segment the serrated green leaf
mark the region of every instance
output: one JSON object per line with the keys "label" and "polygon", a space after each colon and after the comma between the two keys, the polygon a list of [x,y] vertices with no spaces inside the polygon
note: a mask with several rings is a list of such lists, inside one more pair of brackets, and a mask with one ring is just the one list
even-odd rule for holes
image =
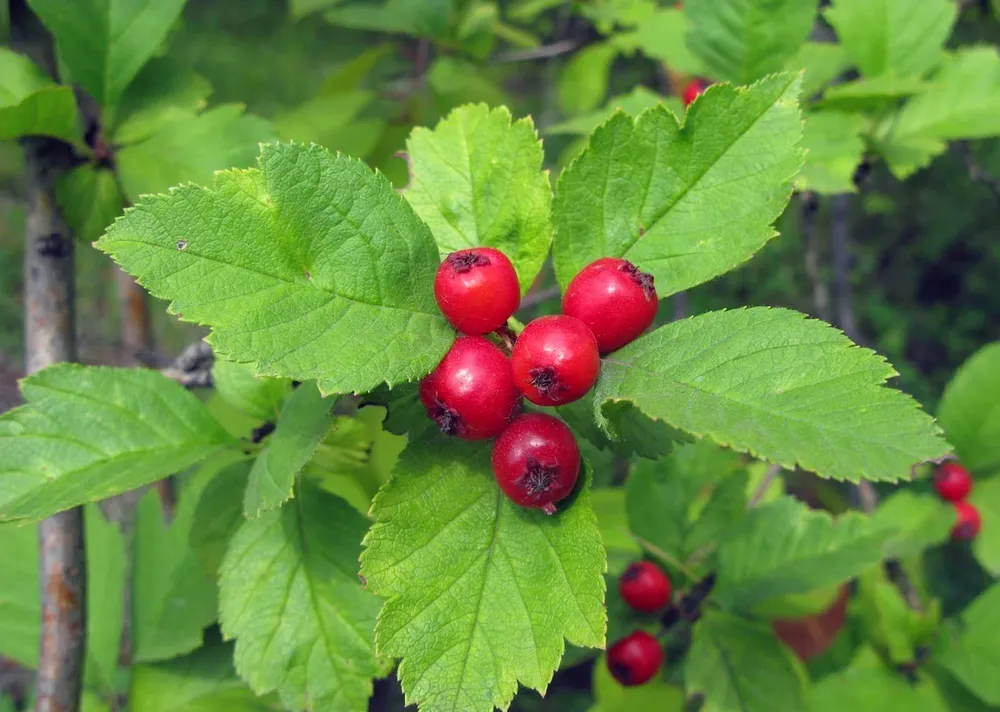
{"label": "serrated green leaf", "polygon": [[808,112],[803,137],[803,146],[806,150],[805,165],[795,184],[799,190],[811,190],[821,194],[840,194],[856,191],[853,176],[865,150],[865,145],[860,136],[864,120],[861,116],[827,110]]}
{"label": "serrated green leaf", "polygon": [[985,481],[978,481],[969,499],[974,506],[979,510],[982,522],[981,531],[972,544],[973,552],[980,565],[994,577],[1000,577],[1000,477],[993,477]]}
{"label": "serrated green leaf", "polygon": [[668,684],[659,677],[655,677],[647,683],[637,686],[626,687],[617,682],[608,670],[606,656],[602,654],[593,667],[592,685],[596,703],[587,712],[633,712],[637,710],[656,710],[656,712],[684,712],[686,701],[684,691],[675,685]]}
{"label": "serrated green leaf", "polygon": [[608,561],[608,575],[619,576],[631,562],[642,557],[642,550],[630,534],[626,511],[625,490],[617,488],[598,488],[591,491],[591,505],[595,513]]}
{"label": "serrated green leaf", "polygon": [[455,250],[484,245],[500,249],[510,258],[518,274],[523,294],[530,288],[548,253],[552,232],[549,216],[552,195],[547,175],[542,169],[543,151],[531,118],[514,121],[505,107],[490,110],[486,105],[469,105],[455,109],[432,130],[415,128],[407,143],[412,175],[405,197],[430,228],[443,256]]}
{"label": "serrated green leaf", "polygon": [[217,423],[194,395],[156,371],[92,367],[59,363],[24,379],[20,388],[27,403],[0,416],[0,451],[4,452],[4,469],[0,476],[0,520],[20,519],[37,520],[88,501],[97,501],[179,472],[234,441]]}
{"label": "serrated green leaf", "polygon": [[251,365],[232,362],[217,356],[212,365],[212,380],[214,389],[229,403],[247,415],[260,421],[275,420],[280,413],[282,402],[291,389],[291,379],[254,376]]}
{"label": "serrated green leaf", "polygon": [[704,695],[703,712],[802,712],[806,710],[804,673],[789,651],[779,643],[768,625],[713,611],[705,614],[694,627],[693,640],[684,668],[687,693]]}
{"label": "serrated green leaf", "polygon": [[938,408],[938,419],[961,462],[980,477],[1000,470],[1000,341],[983,347],[970,357],[954,375],[945,390]]}
{"label": "serrated green leaf", "polygon": [[786,67],[788,71],[805,70],[803,78],[802,91],[802,100],[808,100],[848,68],[849,62],[846,52],[841,45],[830,42],[806,42],[800,48],[796,55],[790,59]]}
{"label": "serrated green leaf", "polygon": [[83,0],[67,3],[62,0],[29,0],[29,5],[55,38],[60,57],[65,62],[74,82],[80,84],[105,110],[110,109],[116,104],[126,88],[143,66],[157,51],[184,7],[186,0],[135,0],[125,3],[108,0]]}
{"label": "serrated green leaf", "polygon": [[810,712],[841,712],[848,710],[890,712],[942,712],[920,688],[912,685],[897,671],[884,667],[851,667],[842,672],[825,677],[814,684],[809,694]]}
{"label": "serrated green leaf", "polygon": [[231,645],[215,645],[200,649],[189,655],[166,663],[138,665],[133,668],[128,700],[132,712],[247,712],[278,712],[281,708],[274,700],[256,697],[246,684],[237,678],[233,669]]}
{"label": "serrated green leaf", "polygon": [[30,59],[0,46],[0,140],[9,140],[32,135],[50,136],[72,142],[79,140],[79,133],[76,102],[71,87],[57,85],[38,67]]}
{"label": "serrated green leaf", "polygon": [[748,84],[774,72],[780,71],[799,50],[813,26],[817,11],[817,0],[684,0],[684,13],[690,20],[690,29],[687,42],[692,52],[704,63],[706,75],[716,79],[731,81],[738,84]]}
{"label": "serrated green leaf", "polygon": [[553,256],[557,279],[564,287],[583,267],[601,256],[626,257],[654,276],[660,299],[714,278],[743,263],[776,234],[771,225],[787,204],[792,181],[802,165],[802,153],[798,148],[802,124],[797,104],[799,76],[786,74],[772,76],[746,89],[714,84],[691,108],[682,128],[671,113],[657,106],[634,119],[618,113],[592,134],[588,148],[560,175],[554,207],[555,237]]}
{"label": "serrated green leaf", "polygon": [[219,106],[197,115],[191,114],[175,117],[147,139],[124,148],[118,153],[118,168],[122,187],[133,202],[144,194],[161,193],[173,186],[184,183],[210,184],[214,172],[232,167],[241,168],[253,165],[259,142],[270,140],[273,135],[270,125],[263,119],[244,113],[241,105],[230,104]]}
{"label": "serrated green leaf", "polygon": [[865,517],[852,512],[835,518],[822,511],[808,509],[805,505],[789,497],[784,497],[774,502],[754,508],[730,532],[717,551],[718,579],[714,594],[727,605],[736,608],[749,608],[759,601],[775,596],[806,592],[840,583],[879,563],[882,557],[881,547],[888,534],[872,525]]}
{"label": "serrated green leaf", "polygon": [[216,579],[230,540],[243,522],[243,500],[252,462],[244,460],[230,464],[219,471],[204,488],[195,508],[188,541],[204,571],[212,580]]}
{"label": "serrated green leaf", "polygon": [[422,377],[438,363],[455,337],[434,303],[432,282],[440,258],[430,233],[384,177],[373,173],[358,160],[332,155],[318,146],[264,144],[257,170],[217,173],[213,190],[187,186],[164,196],[150,196],[114,224],[97,244],[158,297],[172,300],[171,310],[189,321],[211,325],[210,341],[220,355],[241,362],[252,362],[259,375],[318,380],[323,393],[367,392],[384,382],[393,384]]}
{"label": "serrated green leaf", "polygon": [[627,94],[616,96],[611,99],[599,110],[552,125],[544,129],[545,135],[558,135],[562,134],[583,136],[589,134],[606,121],[619,109],[630,116],[637,116],[647,109],[663,103],[666,109],[678,116],[684,113],[683,105],[674,97],[664,97],[640,84]]}
{"label": "serrated green leaf", "polygon": [[83,164],[60,176],[56,184],[56,196],[64,217],[76,238],[89,243],[97,239],[122,211],[124,207],[123,197],[119,186],[112,171],[95,167],[91,164]]}
{"label": "serrated green leaf", "polygon": [[906,558],[920,554],[926,549],[944,543],[948,539],[956,518],[954,507],[930,494],[920,494],[907,490],[900,490],[882,500],[872,518],[872,526],[890,531],[890,535],[883,544],[882,553],[885,558]]}
{"label": "serrated green leaf", "polygon": [[124,93],[114,117],[114,123],[108,128],[108,134],[117,144],[130,144],[145,140],[159,131],[172,120],[185,119],[205,108],[212,88],[207,80],[179,60],[169,57],[156,57],[146,64]]}
{"label": "serrated green leaf", "polygon": [[267,445],[257,458],[251,471],[244,501],[244,513],[249,518],[256,518],[264,511],[279,507],[291,496],[295,477],[312,457],[332,424],[331,409],[333,401],[324,400],[314,382],[307,382],[298,387],[287,400],[281,411],[274,433],[268,436]]}
{"label": "serrated green leaf", "polygon": [[676,71],[699,76],[705,72],[705,67],[702,62],[689,48],[686,39],[690,25],[683,12],[675,8],[661,8],[639,23],[634,30],[617,33],[611,36],[610,41],[623,52],[631,53],[638,50],[646,56],[666,63]]}
{"label": "serrated green leaf", "polygon": [[899,77],[893,74],[886,74],[871,78],[863,78],[830,86],[825,91],[819,104],[822,108],[848,112],[863,111],[873,112],[883,110],[896,104],[901,100],[914,95],[937,91],[940,87],[917,76]]}
{"label": "serrated green leaf", "polygon": [[219,584],[220,618],[225,637],[236,640],[235,665],[239,674],[258,695],[277,690],[286,709],[332,712],[365,710],[377,669],[373,649],[373,628],[380,601],[362,588],[356,569],[361,540],[367,525],[366,520],[340,499],[305,482],[298,486],[294,501],[283,508],[263,513],[259,519],[247,520],[234,535],[221,568]]}
{"label": "serrated green leaf", "polygon": [[976,695],[989,704],[1000,705],[1000,677],[995,673],[1000,667],[1000,639],[996,634],[1000,621],[1000,584],[994,584],[971,603],[961,614],[962,631],[958,638],[937,653],[937,660]]}
{"label": "serrated green leaf", "polygon": [[517,507],[500,492],[490,472],[490,444],[437,439],[407,446],[388,485],[379,492],[371,512],[376,521],[366,538],[361,570],[371,590],[387,599],[375,628],[379,654],[403,659],[397,672],[408,701],[419,705],[422,712],[489,712],[495,707],[507,708],[519,683],[544,692],[563,654],[566,640],[580,646],[601,647],[605,638],[604,583],[605,557],[586,485],[553,516]]}
{"label": "serrated green leaf", "polygon": [[599,107],[607,92],[611,66],[618,54],[618,48],[608,41],[589,45],[573,55],[571,59],[565,64],[559,77],[558,92],[559,107],[564,115],[573,116],[589,112]]}
{"label": "serrated green leaf", "polygon": [[856,482],[863,479],[894,481],[909,477],[912,464],[944,455],[949,449],[933,422],[910,397],[882,385],[896,371],[877,354],[854,345],[840,331],[797,312],[783,309],[752,308],[708,313],[661,327],[605,359],[595,393],[595,408],[609,401],[631,401],[649,417],[659,418],[677,428],[792,469],[797,465],[825,477]]}
{"label": "serrated green leaf", "polygon": [[957,5],[950,0],[834,0],[825,13],[825,17],[835,29],[841,42],[863,74],[874,77],[889,72],[902,76],[923,74],[933,67],[937,62],[957,16]]}

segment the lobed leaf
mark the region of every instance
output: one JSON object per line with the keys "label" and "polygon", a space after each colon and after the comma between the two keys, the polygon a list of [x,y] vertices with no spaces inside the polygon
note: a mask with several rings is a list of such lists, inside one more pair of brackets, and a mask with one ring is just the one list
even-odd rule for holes
{"label": "lobed leaf", "polygon": [[909,477],[912,464],[944,455],[949,449],[933,422],[910,397],[882,385],[896,372],[879,355],[854,345],[839,330],[786,309],[750,308],[709,313],[661,327],[605,359],[594,397],[598,412],[609,403],[628,400],[650,417],[695,435],[706,436],[721,444],[771,461],[788,469],[799,466],[824,477],[855,482],[864,479],[892,481]]}
{"label": "lobed leaf", "polygon": [[0,141],[15,139],[24,136],[49,136],[71,142],[78,140],[80,132],[78,125],[76,102],[71,87],[57,85],[36,65],[29,59],[4,47],[0,47]]}
{"label": "lobed leaf", "polygon": [[792,181],[802,165],[802,153],[797,147],[803,129],[797,102],[800,83],[798,74],[773,75],[749,87],[713,86],[691,107],[682,126],[670,112],[658,105],[634,119],[618,112],[594,132],[587,147],[560,176],[554,207],[556,238],[552,249],[558,282],[565,286],[583,266],[602,256],[626,257],[654,276],[660,299],[714,278],[743,263],[776,234],[771,226],[788,202]]}
{"label": "lobed leaf", "polygon": [[1000,341],[983,347],[970,357],[957,371],[947,386],[938,408],[938,418],[963,465],[978,475],[983,476],[1000,470]]}
{"label": "lobed leaf", "polygon": [[490,444],[437,439],[410,444],[401,456],[391,481],[378,493],[371,512],[375,522],[365,540],[361,571],[373,592],[387,599],[377,621],[376,643],[379,654],[402,659],[397,673],[409,703],[418,704],[422,712],[490,712],[495,707],[506,709],[520,684],[544,692],[563,655],[566,640],[580,646],[601,647],[605,637],[604,583],[605,557],[586,482],[572,501],[563,501],[554,517],[515,506],[502,494],[490,473]]}
{"label": "lobed leaf", "polygon": [[368,392],[383,382],[393,384],[422,377],[438,363],[455,337],[434,303],[432,285],[439,255],[429,231],[387,181],[355,159],[332,155],[318,146],[271,144],[262,146],[258,170],[219,172],[212,190],[187,185],[166,195],[150,196],[114,224],[97,244],[158,297],[172,300],[171,309],[186,320],[212,326],[211,343],[225,359],[253,363],[257,374],[308,380],[316,378],[323,393]]}
{"label": "lobed leaf", "polygon": [[59,363],[24,379],[21,385],[26,404],[0,415],[0,451],[5,452],[0,471],[0,520],[38,520],[86,502],[102,500],[186,469],[219,449],[236,444],[195,396],[156,371],[78,366]]}

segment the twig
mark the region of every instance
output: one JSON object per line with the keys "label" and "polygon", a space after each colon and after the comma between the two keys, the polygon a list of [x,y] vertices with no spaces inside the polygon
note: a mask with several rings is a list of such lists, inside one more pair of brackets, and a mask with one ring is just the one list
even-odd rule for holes
{"label": "twig", "polygon": [[523,50],[517,50],[499,54],[491,60],[493,64],[515,63],[555,57],[572,52],[578,48],[579,42],[574,39],[564,39],[550,44],[535,48]]}
{"label": "twig", "polygon": [[805,271],[811,283],[816,318],[829,322],[830,318],[829,304],[830,300],[828,286],[821,273],[820,264],[819,245],[817,241],[815,219],[818,208],[818,199],[814,193],[805,192],[800,195],[801,211],[801,228],[803,239],[804,259]]}
{"label": "twig", "polygon": [[782,469],[779,465],[772,464],[768,468],[763,478],[751,497],[747,505],[748,508],[753,508],[757,506],[770,488],[774,481],[779,475]]}
{"label": "twig", "polygon": [[680,562],[674,557],[659,547],[645,539],[634,534],[632,534],[633,539],[643,548],[650,552],[654,556],[681,573],[690,580],[695,580],[697,577],[692,570]]}
{"label": "twig", "polygon": [[686,594],[682,596],[676,604],[669,605],[661,616],[661,624],[666,631],[682,620],[693,622],[700,617],[702,604],[710,594],[714,587],[716,580],[716,575],[714,572],[692,585]]}
{"label": "twig", "polygon": [[688,296],[686,291],[681,291],[673,294],[674,316],[674,321],[685,319],[688,312]]}
{"label": "twig", "polygon": [[188,345],[176,358],[170,366],[161,370],[160,373],[189,389],[198,388],[209,388],[213,386],[211,370],[214,360],[214,355],[210,346],[203,341],[199,341]]}

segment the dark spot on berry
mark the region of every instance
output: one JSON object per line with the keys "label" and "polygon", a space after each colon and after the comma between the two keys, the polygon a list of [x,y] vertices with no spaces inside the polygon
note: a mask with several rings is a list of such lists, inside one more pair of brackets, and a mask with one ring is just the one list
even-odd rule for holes
{"label": "dark spot on berry", "polygon": [[955,528],[954,535],[956,538],[963,539],[971,539],[975,534],[975,527],[969,523],[963,523]]}
{"label": "dark spot on berry", "polygon": [[539,499],[553,487],[558,481],[558,468],[544,465],[531,457],[527,462],[526,471],[514,483],[525,490],[528,495],[534,499]]}
{"label": "dark spot on berry", "polygon": [[624,272],[629,275],[631,279],[641,287],[647,299],[651,299],[655,297],[654,277],[651,274],[640,271],[635,265],[627,261],[619,267],[620,271]]}
{"label": "dark spot on berry", "polygon": [[435,405],[431,409],[430,416],[437,424],[442,433],[449,435],[456,435],[462,432],[463,429],[459,415],[455,410],[449,408],[439,401],[436,401]]}
{"label": "dark spot on berry", "polygon": [[628,685],[632,677],[630,668],[623,663],[617,662],[619,663],[613,663],[610,667],[611,672],[616,679],[623,684]]}
{"label": "dark spot on berry", "polygon": [[474,267],[481,267],[491,265],[489,258],[482,254],[477,252],[463,252],[461,253],[453,253],[448,256],[446,260],[455,273],[462,273],[467,272]]}
{"label": "dark spot on berry", "polygon": [[548,398],[556,399],[562,392],[566,390],[566,386],[560,382],[556,374],[555,369],[549,366],[533,368],[529,372],[529,382],[532,387]]}
{"label": "dark spot on berry", "polygon": [[631,581],[639,577],[641,569],[640,567],[634,564],[630,564],[626,569],[621,575],[620,580],[626,582]]}

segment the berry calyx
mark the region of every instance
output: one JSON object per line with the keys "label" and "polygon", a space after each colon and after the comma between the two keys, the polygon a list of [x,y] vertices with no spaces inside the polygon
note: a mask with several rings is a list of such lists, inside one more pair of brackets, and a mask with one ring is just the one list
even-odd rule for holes
{"label": "berry calyx", "polygon": [[943,499],[950,502],[956,502],[964,500],[971,491],[973,483],[970,473],[958,463],[946,462],[939,467],[934,476],[934,487],[939,496]]}
{"label": "berry calyx", "polygon": [[556,513],[555,503],[563,499],[571,493],[577,481],[580,467],[580,452],[572,431],[561,421],[549,415],[537,413],[527,413],[514,420],[498,437],[492,450],[492,466],[498,486],[515,503],[524,507],[540,509],[547,514]]}
{"label": "berry calyx", "polygon": [[641,271],[629,261],[618,258],[601,258],[584,267],[568,285],[562,301],[562,310],[564,314],[575,317],[585,323],[594,334],[601,354],[610,353],[628,344],[648,328],[655,318],[658,307],[658,300],[652,276]]}
{"label": "berry calyx", "polygon": [[952,539],[959,541],[969,541],[975,538],[979,533],[981,526],[981,519],[978,509],[973,505],[965,501],[953,502],[957,515],[957,520],[951,532]]}
{"label": "berry calyx", "polygon": [[588,392],[597,380],[600,364],[597,341],[586,324],[571,316],[558,315],[541,317],[529,323],[518,337],[511,353],[511,364],[516,385],[531,402],[544,406],[562,405],[577,400]]}
{"label": "berry calyx", "polygon": [[708,82],[701,79],[694,79],[687,84],[683,91],[683,102],[685,107],[689,106],[692,103],[708,88]]}
{"label": "berry calyx", "polygon": [[520,395],[514,383],[509,360],[499,348],[482,336],[464,336],[458,338],[434,371],[421,381],[419,395],[429,417],[437,423],[443,433],[470,440],[487,439],[501,432],[518,410]]}
{"label": "berry calyx", "polygon": [[614,643],[607,651],[607,665],[613,677],[623,686],[634,686],[644,684],[654,677],[663,663],[664,653],[656,638],[640,629]]}
{"label": "berry calyx", "polygon": [[491,332],[503,326],[518,308],[520,301],[520,289],[516,272],[510,260],[501,251],[488,247],[478,247],[450,253],[439,267],[434,280],[434,293],[439,308],[452,325],[462,333],[470,335],[479,335]]}
{"label": "berry calyx", "polygon": [[652,613],[666,606],[670,599],[672,588],[668,576],[655,564],[648,561],[637,561],[629,565],[619,579],[619,591],[623,599],[631,608],[644,613]]}

